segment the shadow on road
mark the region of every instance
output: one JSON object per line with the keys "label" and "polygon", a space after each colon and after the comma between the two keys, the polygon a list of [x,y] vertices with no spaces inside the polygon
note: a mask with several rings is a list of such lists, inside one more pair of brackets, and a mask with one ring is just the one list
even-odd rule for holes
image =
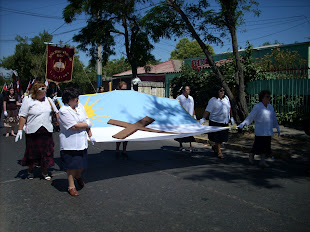
{"label": "shadow on road", "polygon": [[[89,155],[89,160],[88,169],[84,171],[84,176],[86,184],[92,182],[142,174],[161,171],[167,174],[176,176],[184,180],[199,182],[211,180],[214,181],[218,180],[228,182],[226,183],[246,184],[269,189],[276,188],[284,187],[275,183],[274,179],[283,178],[296,179],[296,181],[304,178],[308,178],[308,174],[305,172],[306,166],[298,164],[292,164],[280,161],[269,162],[270,167],[264,169],[260,168],[256,165],[250,166],[247,157],[234,152],[230,154],[225,151],[226,159],[222,160],[217,159],[214,154],[209,148],[200,148],[196,153],[180,152],[177,147],[164,146],[159,149],[130,151],[127,153],[130,158],[126,159],[120,157],[116,157],[114,150],[105,150],[99,153]],[[58,191],[64,192],[67,191],[67,179],[53,179],[52,184]],[[60,163],[60,158],[55,158],[55,163]]]}

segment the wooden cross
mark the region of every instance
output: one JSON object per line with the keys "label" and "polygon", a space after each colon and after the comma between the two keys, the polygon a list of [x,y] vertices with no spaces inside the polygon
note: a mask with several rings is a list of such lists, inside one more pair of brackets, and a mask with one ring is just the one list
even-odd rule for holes
{"label": "wooden cross", "polygon": [[122,121],[110,119],[107,123],[111,125],[120,126],[120,127],[124,127],[126,128],[111,137],[119,139],[124,139],[139,130],[144,131],[162,133],[173,133],[171,132],[167,132],[153,129],[147,128],[145,127],[155,121],[154,119],[147,116],[133,124]]}

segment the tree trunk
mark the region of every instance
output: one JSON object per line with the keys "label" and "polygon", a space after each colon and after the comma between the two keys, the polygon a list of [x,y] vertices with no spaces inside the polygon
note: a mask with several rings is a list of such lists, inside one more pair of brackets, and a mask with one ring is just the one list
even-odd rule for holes
{"label": "tree trunk", "polygon": [[235,59],[235,67],[236,73],[235,78],[237,89],[237,96],[236,98],[238,113],[239,118],[236,118],[238,122],[244,120],[248,114],[248,111],[245,96],[244,74],[243,69],[241,65],[241,61],[240,56],[238,50],[238,46],[236,30],[235,25],[236,25],[236,21],[234,13],[236,9],[236,7],[238,3],[237,2],[233,3],[233,2],[229,0],[230,1],[222,1],[222,10],[224,13],[226,24],[228,28],[231,35],[232,42],[233,52]]}
{"label": "tree trunk", "polygon": [[167,1],[168,5],[172,6],[175,10],[179,13],[186,24],[191,34],[196,40],[202,49],[206,56],[208,60],[209,64],[224,88],[229,98],[231,103],[231,107],[233,114],[235,118],[238,122],[240,121],[237,113],[237,109],[238,105],[236,104],[236,100],[233,94],[220,71],[217,67],[210,53],[209,52],[207,47],[203,41],[202,41],[192,25],[188,18],[185,14],[180,8],[180,7],[175,4],[174,1],[168,0]]}
{"label": "tree trunk", "polygon": [[[133,37],[130,40],[128,31],[126,18],[124,16],[123,21],[123,25],[125,32],[125,42],[126,54],[129,62],[132,69],[132,79],[136,77],[137,75],[137,67],[134,55],[134,44],[135,36],[134,32],[131,36]],[[132,42],[129,42],[130,41]]]}

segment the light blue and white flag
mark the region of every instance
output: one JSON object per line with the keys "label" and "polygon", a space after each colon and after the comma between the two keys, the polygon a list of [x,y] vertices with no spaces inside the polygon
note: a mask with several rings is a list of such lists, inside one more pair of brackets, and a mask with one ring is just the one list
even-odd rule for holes
{"label": "light blue and white flag", "polygon": [[[200,125],[198,121],[193,118],[180,104],[177,100],[173,99],[158,97],[130,90],[116,90],[114,91],[97,94],[83,95],[79,95],[79,102],[83,105],[90,120],[93,125],[91,129],[93,135],[97,142],[110,142],[133,141],[146,141],[179,138],[224,130],[228,129],[228,127],[219,127]],[[63,104],[60,98],[59,100],[60,104]]]}

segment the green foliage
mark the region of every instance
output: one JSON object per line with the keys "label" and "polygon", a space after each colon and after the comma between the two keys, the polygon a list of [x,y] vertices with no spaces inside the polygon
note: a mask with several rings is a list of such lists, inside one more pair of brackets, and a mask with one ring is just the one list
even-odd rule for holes
{"label": "green foliage", "polygon": [[179,0],[170,1],[162,1],[158,4],[150,9],[142,19],[142,24],[146,29],[147,32],[155,42],[159,42],[161,38],[165,38],[170,39],[175,36],[180,37],[188,34],[188,26],[179,13],[175,9],[172,5],[176,5],[181,8],[189,19],[193,22],[192,25],[196,31],[200,34],[203,40],[210,43],[223,44],[222,40],[220,38],[222,34],[218,37],[209,32],[210,20],[211,14],[212,12],[208,9],[209,5],[205,0],[196,1],[195,3],[186,3],[185,1]]}
{"label": "green foliage", "polygon": [[302,113],[294,111],[291,111],[286,113],[284,112],[277,112],[276,114],[277,120],[280,125],[286,125],[301,126],[304,119],[308,119],[309,121],[309,115],[305,113]]}
{"label": "green foliage", "polygon": [[[187,38],[183,38],[176,44],[176,48],[172,51],[170,55],[170,59],[176,59],[183,60],[188,58],[201,57],[205,57],[205,54],[196,40],[192,41],[191,41]],[[213,50],[212,46],[206,44],[207,48],[211,55],[215,54],[214,50]]]}
{"label": "green foliage", "polygon": [[196,106],[206,106],[208,102],[211,97],[212,89],[214,86],[219,84],[218,81],[213,73],[214,72],[199,72],[193,71],[191,67],[185,66],[183,66],[182,69],[181,73],[178,77],[174,78],[171,82],[171,87],[173,98],[176,98],[180,93],[179,89],[184,85],[189,85],[191,89],[191,96],[193,96],[195,103]]}
{"label": "green foliage", "polygon": [[256,65],[260,67],[264,70],[280,69],[291,68],[302,66],[306,64],[306,60],[303,59],[297,51],[291,51],[278,48],[274,48],[276,49],[271,49],[271,54],[266,54],[263,58],[259,59],[256,60]]}
{"label": "green foliage", "polygon": [[[245,50],[245,51],[246,52],[241,55],[241,64],[243,69],[244,75],[244,80],[245,86],[247,82],[263,78],[266,74],[261,72],[261,67],[257,66],[254,61],[253,58],[253,46],[249,44],[248,44]],[[235,76],[235,59],[232,55],[232,57],[228,58],[228,62],[225,63],[219,67],[226,81],[230,88],[234,89],[236,87]]]}
{"label": "green foliage", "polygon": [[108,77],[112,77],[115,73],[116,74],[126,71],[130,69],[130,65],[127,60],[123,57],[120,59],[114,59],[110,61],[109,60],[103,68],[103,71],[107,73],[106,74]]}
{"label": "green foliage", "polygon": [[80,61],[78,56],[75,56],[74,61],[72,77],[72,82],[66,83],[64,83],[59,87],[64,88],[68,86],[73,86],[73,87],[78,89],[81,95],[82,94],[87,94],[96,92],[96,81],[96,72],[92,72],[91,69],[85,69],[84,64]]}
{"label": "green foliage", "polygon": [[[35,78],[40,81],[45,81],[46,61],[46,46],[43,42],[50,42],[53,36],[44,31],[33,38],[30,39],[17,36],[16,39],[18,42],[15,49],[15,53],[8,57],[2,58],[0,66],[7,69],[11,69],[17,71],[18,75],[21,80],[23,90],[25,90],[29,82],[30,81]],[[75,54],[74,62],[72,80],[71,84],[75,86],[80,89],[82,93],[93,92],[92,88],[88,79],[85,77],[84,66],[79,59],[79,57]],[[96,80],[96,76],[93,76],[91,81]],[[61,84],[61,88],[67,85],[69,84]]]}
{"label": "green foliage", "polygon": [[8,57],[2,58],[0,66],[5,68],[15,70],[18,74],[21,79],[23,90],[27,87],[28,82],[34,78],[40,79],[44,79],[45,75],[45,66],[46,58],[44,54],[45,52],[46,46],[43,42],[49,42],[52,40],[52,36],[48,32],[44,31],[30,40],[26,37],[22,38],[24,37],[17,36],[15,40],[19,43],[16,46],[14,55]]}
{"label": "green foliage", "polygon": [[80,43],[78,47],[87,52],[91,55],[92,59],[91,58],[92,65],[95,65],[96,60],[98,59],[97,46],[101,44],[102,48],[101,60],[103,65],[107,63],[110,55],[115,54],[114,47],[116,44],[115,40],[116,36],[122,36],[126,50],[127,59],[132,67],[133,75],[136,71],[137,66],[144,66],[149,60],[153,60],[155,59],[151,52],[153,46],[149,41],[148,34],[143,31],[143,27],[140,21],[139,12],[135,11],[136,4],[140,2],[139,0],[123,0],[119,1],[103,0],[94,1],[90,0],[69,0],[69,5],[64,9],[63,14],[65,21],[69,23],[75,20],[75,16],[84,13],[89,18],[85,27],[80,31],[78,35],[74,36],[73,40]]}

